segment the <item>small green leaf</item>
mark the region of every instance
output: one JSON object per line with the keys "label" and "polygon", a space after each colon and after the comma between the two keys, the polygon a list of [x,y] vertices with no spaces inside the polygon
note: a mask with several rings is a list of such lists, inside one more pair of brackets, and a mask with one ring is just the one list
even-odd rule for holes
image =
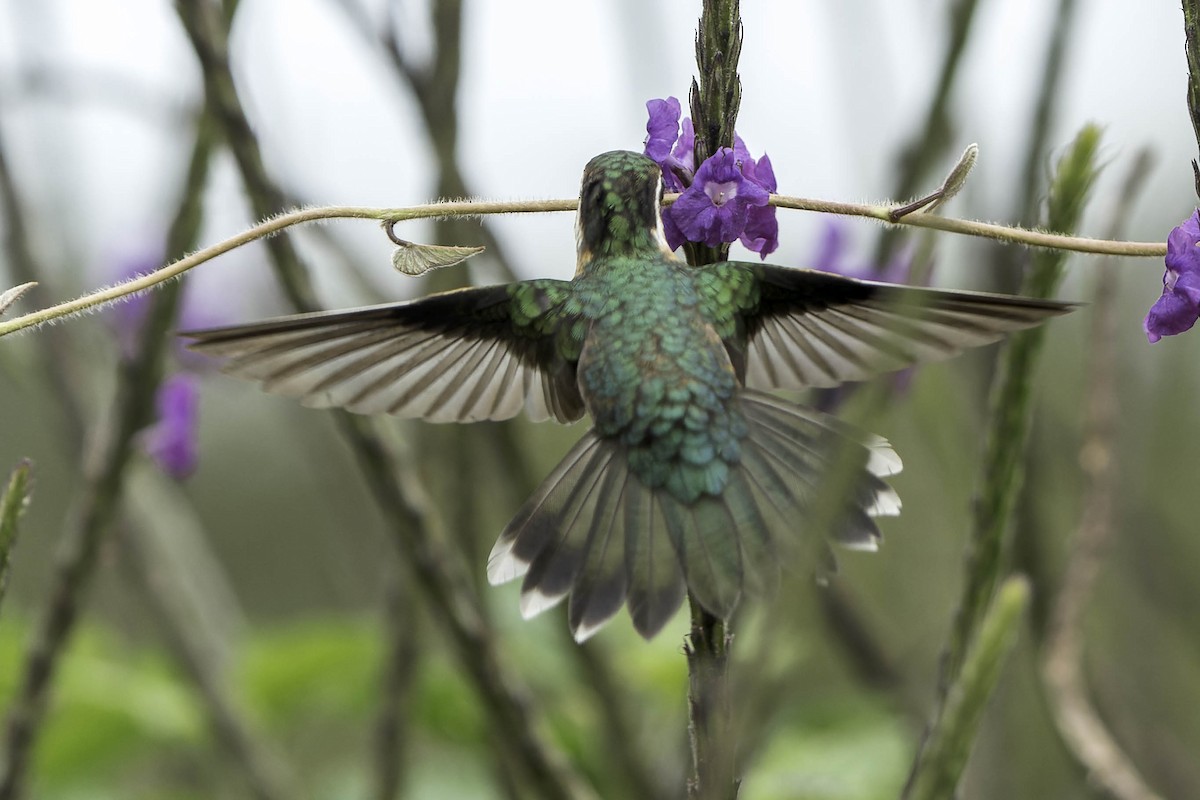
{"label": "small green leaf", "polygon": [[445,246],[420,244],[395,240],[399,245],[392,255],[393,266],[399,271],[409,276],[418,276],[432,270],[456,265],[477,254],[483,252],[484,247]]}
{"label": "small green leaf", "polygon": [[979,149],[977,143],[971,143],[964,151],[956,165],[947,176],[941,188],[942,196],[938,203],[939,205],[953,198],[964,186],[968,176],[977,161]]}
{"label": "small green leaf", "polygon": [[8,289],[0,294],[0,315],[3,315],[9,307],[28,291],[38,285],[36,282],[30,282]]}

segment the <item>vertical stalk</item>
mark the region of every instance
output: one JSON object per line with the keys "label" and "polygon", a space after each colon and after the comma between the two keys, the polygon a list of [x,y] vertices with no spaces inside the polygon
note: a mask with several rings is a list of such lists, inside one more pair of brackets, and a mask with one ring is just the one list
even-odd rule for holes
{"label": "vertical stalk", "polygon": [[[689,734],[693,767],[687,793],[692,800],[736,799],[738,787],[728,674],[729,654],[733,636],[727,622],[706,611],[693,597],[689,596],[692,622],[685,649],[689,672]],[[696,38],[698,77],[693,80],[690,93],[690,109],[695,132],[694,166],[698,168],[703,161],[722,147],[733,147],[735,125],[741,97],[741,85],[737,70],[742,44],[742,25],[739,0],[704,0]],[[685,247],[688,263],[694,266],[724,260],[728,255],[729,245],[714,248],[690,242]]]}
{"label": "vertical stalk", "polygon": [[728,673],[728,658],[733,636],[726,623],[703,609],[693,598],[689,597],[692,620],[692,626],[685,649],[689,671],[689,737],[692,753],[692,776],[687,787],[690,800],[717,800],[737,797],[739,782],[735,770],[735,743],[732,731],[732,720]]}
{"label": "vertical stalk", "polygon": [[[1200,0],[1183,0],[1182,7],[1184,17],[1185,51],[1188,68],[1187,106],[1199,147],[1200,145]],[[1200,199],[1200,163],[1193,159],[1192,164],[1195,181],[1195,189],[1198,199]]]}

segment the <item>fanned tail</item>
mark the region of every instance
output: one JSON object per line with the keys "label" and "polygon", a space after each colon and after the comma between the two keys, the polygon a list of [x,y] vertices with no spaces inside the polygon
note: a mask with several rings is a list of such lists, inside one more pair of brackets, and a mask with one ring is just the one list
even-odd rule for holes
{"label": "fanned tail", "polygon": [[874,550],[881,536],[873,517],[899,514],[900,501],[883,479],[900,471],[901,462],[884,438],[861,431],[826,414],[795,406],[765,394],[745,391],[740,400],[750,433],[742,442],[741,457],[720,496],[706,495],[691,504],[678,500],[664,488],[648,488],[629,471],[620,445],[587,432],[502,532],[489,558],[488,577],[493,585],[524,576],[520,609],[528,619],[569,596],[568,620],[577,641],[590,637],[626,604],[637,632],[650,639],[675,615],[689,591],[707,611],[727,619],[743,593],[768,594],[779,583],[781,564],[795,563],[817,546],[807,528],[826,520],[829,539],[848,548]]}

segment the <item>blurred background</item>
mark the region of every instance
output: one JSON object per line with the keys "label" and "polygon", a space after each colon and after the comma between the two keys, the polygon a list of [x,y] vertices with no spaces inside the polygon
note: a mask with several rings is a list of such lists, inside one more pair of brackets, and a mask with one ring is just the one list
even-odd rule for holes
{"label": "blurred background", "polygon": [[[139,433],[96,558],[27,776],[31,797],[553,797],[512,760],[539,761],[497,732],[502,708],[521,708],[560,777],[605,797],[680,796],[687,768],[685,614],[645,644],[622,613],[584,649],[570,643],[562,608],[521,622],[515,586],[486,587],[483,562],[497,532],[583,429],[515,422],[446,428],[381,419],[349,434],[346,422],[217,374],[168,346],[166,371],[198,388],[194,463],[149,458],[156,435]],[[0,289],[35,278],[41,282],[9,315],[78,295],[234,234],[281,204],[404,206],[447,196],[523,199],[574,197],[583,163],[604,149],[641,149],[647,99],[688,93],[699,0],[462,0],[246,0],[214,10],[198,0],[0,0]],[[1159,242],[1195,208],[1181,13],[1175,3],[867,0],[827,3],[764,0],[746,4],[739,131],[754,154],[769,153],[783,194],[851,201],[898,199],[934,189],[967,143],[979,143],[980,163],[945,215],[1036,224],[1053,161],[1087,121],[1103,127],[1103,168],[1080,233],[1107,237],[1121,201],[1119,238]],[[843,415],[891,440],[906,463],[895,482],[905,514],[885,522],[882,552],[841,554],[841,572],[827,591],[798,574],[769,614],[750,608],[736,624],[745,701],[746,798],[878,798],[898,795],[933,702],[940,653],[958,601],[994,351],[921,368],[882,408],[852,395]],[[1114,343],[1095,359],[1116,375],[1117,428],[1106,447],[1118,474],[1095,584],[1079,623],[1083,689],[1116,742],[1160,797],[1200,797],[1200,591],[1193,477],[1199,454],[1195,335],[1148,345],[1140,321],[1161,290],[1161,260],[1117,261]],[[962,792],[968,798],[1087,798],[1101,795],[1057,731],[1041,669],[1050,617],[1088,503],[1081,459],[1085,407],[1093,387],[1094,309],[1049,324],[1012,557],[1033,582],[1033,608],[977,739]],[[0,619],[0,692],[17,695],[24,656],[55,595],[55,563],[79,520],[120,407],[119,366],[137,352],[138,307],[129,304],[0,343],[0,472],[31,459],[35,482]],[[389,267],[390,244],[374,224],[343,220],[289,236],[324,307],[406,298],[458,284],[574,273],[573,215],[548,213],[468,223],[406,223],[399,236],[444,244],[488,244],[489,253],[428,280],[403,277]],[[185,278],[176,327],[242,322],[293,310],[272,266],[281,255],[258,242],[203,266]],[[1029,252],[987,241],[909,234],[901,242],[938,286],[1014,290]],[[836,224],[847,270],[888,261],[876,224],[781,210],[777,264],[808,266]],[[427,514],[395,511],[365,473],[356,434],[387,445],[405,498],[427,496]],[[254,136],[229,136],[228,115],[203,125],[206,52],[212,93],[225,51],[224,21],[234,97]],[[421,573],[443,568],[491,635],[454,634]],[[1102,258],[1073,255],[1060,298],[1091,303]],[[179,233],[179,208],[192,199],[193,241]],[[1135,198],[1122,188],[1135,167],[1145,178]],[[413,559],[423,535],[433,559]],[[257,140],[259,173],[244,149]]]}

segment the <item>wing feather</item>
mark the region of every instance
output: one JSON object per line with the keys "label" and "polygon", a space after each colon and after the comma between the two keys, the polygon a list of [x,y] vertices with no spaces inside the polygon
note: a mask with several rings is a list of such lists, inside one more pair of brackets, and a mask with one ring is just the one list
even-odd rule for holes
{"label": "wing feather", "polygon": [[[1047,318],[1071,311],[1073,304],[996,294],[919,288],[852,279],[828,273],[730,261],[713,269],[746,271],[753,276],[759,290],[745,312],[746,358],[745,385],[759,390],[825,388],[930,361],[945,359],[969,348],[998,341],[1004,334],[1034,326]],[[731,350],[741,346],[730,339]]]}
{"label": "wing feather", "polygon": [[[229,373],[260,382],[266,391],[300,398],[304,404],[316,407],[342,407],[357,413],[385,413],[440,422],[509,419],[524,410],[534,420],[574,421],[583,415],[583,404],[576,385],[574,363],[560,352],[556,339],[562,325],[572,319],[560,311],[571,285],[560,281],[533,281],[520,284],[456,290],[409,302],[335,312],[297,315],[248,325],[185,333],[193,350],[227,359],[222,368]],[[515,291],[523,291],[533,299],[532,316],[514,319]]]}

